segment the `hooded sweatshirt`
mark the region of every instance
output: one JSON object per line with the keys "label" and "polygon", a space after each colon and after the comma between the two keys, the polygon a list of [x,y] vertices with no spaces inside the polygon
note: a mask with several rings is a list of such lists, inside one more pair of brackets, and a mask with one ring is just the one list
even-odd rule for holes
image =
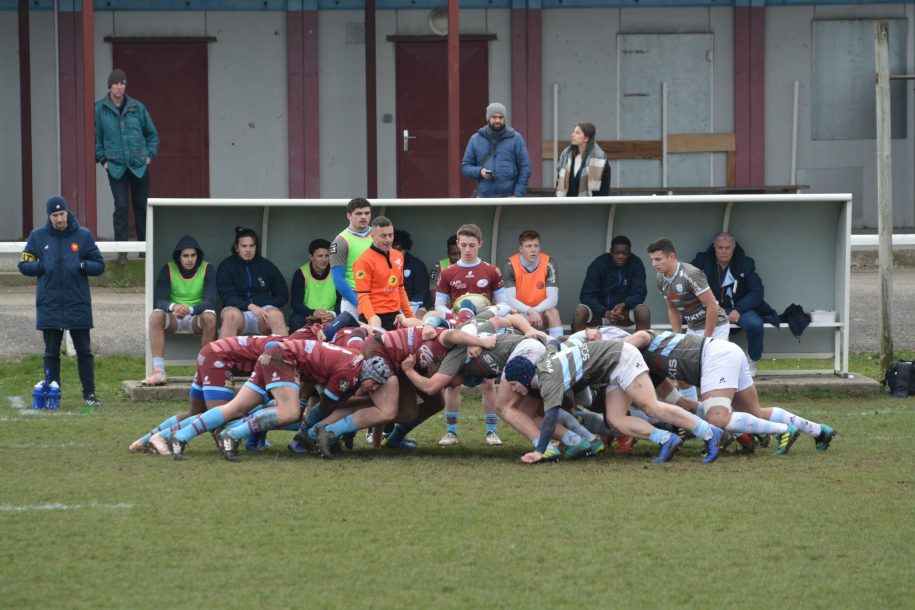
{"label": "hooded sweatshirt", "polygon": [[[197,241],[189,235],[184,235],[176,244],[172,254],[172,259],[180,276],[186,280],[193,278],[201,269],[204,274],[202,295],[203,300],[191,307],[191,315],[198,314],[208,310],[216,311],[216,272],[212,265],[204,261],[204,252]],[[160,269],[154,291],[154,308],[169,312],[173,304],[170,299],[172,274],[167,263]],[[197,260],[195,265],[190,271],[183,268],[180,261],[181,251],[187,248],[194,248],[197,252]]]}

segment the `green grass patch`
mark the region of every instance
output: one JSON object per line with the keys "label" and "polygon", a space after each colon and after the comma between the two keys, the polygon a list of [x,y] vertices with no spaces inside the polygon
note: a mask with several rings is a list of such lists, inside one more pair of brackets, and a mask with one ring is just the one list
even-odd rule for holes
{"label": "green grass patch", "polygon": [[127,444],[184,406],[180,403],[131,404],[123,401],[119,381],[143,376],[141,359],[98,358],[99,391],[107,406],[81,415],[73,362],[64,363],[64,407],[58,412],[31,412],[28,395],[41,359],[0,363],[0,558],[0,596],[4,607],[31,608],[221,608],[282,607],[347,608],[719,607],[910,608],[915,586],[912,550],[915,539],[915,401],[892,399],[785,399],[779,405],[834,427],[841,432],[828,452],[816,453],[811,438],[801,437],[786,457],[725,455],[714,465],[702,465],[699,444],[692,440],[670,464],[650,464],[657,448],[639,442],[630,456],[609,455],[552,465],[522,466],[517,458],[529,448],[523,439],[500,424],[504,447],[486,447],[480,402],[466,399],[456,448],[437,447],[446,426],[439,415],[415,431],[420,448],[412,452],[369,449],[359,436],[355,450],[334,461],[292,457],[284,450],[291,432],[270,432],[273,448],[227,464],[207,436],[192,442],[185,462],[127,453]]}
{"label": "green grass patch", "polygon": [[[832,370],[834,365],[833,359],[764,359],[759,361],[759,370],[772,371],[820,370]],[[864,376],[880,381],[884,378],[885,370],[881,370],[879,353],[874,352],[849,352],[849,373]],[[896,350],[894,359],[901,360],[915,360],[915,351],[907,350]]]}

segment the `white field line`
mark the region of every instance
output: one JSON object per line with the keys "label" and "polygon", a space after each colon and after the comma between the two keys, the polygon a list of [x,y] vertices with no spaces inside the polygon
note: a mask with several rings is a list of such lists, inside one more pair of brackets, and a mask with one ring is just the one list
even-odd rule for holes
{"label": "white field line", "polygon": [[26,404],[21,396],[8,396],[7,398],[10,404],[11,408],[19,410],[23,410],[27,408]]}
{"label": "white field line", "polygon": [[11,513],[16,512],[39,511],[68,511],[90,509],[116,510],[121,509],[131,509],[136,508],[134,504],[127,503],[105,504],[94,502],[87,504],[77,504],[47,503],[28,505],[0,504],[0,512],[7,512]]}
{"label": "white field line", "polygon": [[51,449],[68,448],[87,447],[87,443],[80,443],[68,441],[63,443],[55,444],[22,443],[18,444],[0,444],[0,449]]}

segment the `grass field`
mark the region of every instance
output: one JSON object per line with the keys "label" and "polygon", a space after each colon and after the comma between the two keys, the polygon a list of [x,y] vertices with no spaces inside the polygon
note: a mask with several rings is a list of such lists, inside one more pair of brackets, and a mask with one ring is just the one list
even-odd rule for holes
{"label": "grass field", "polygon": [[191,443],[186,462],[126,453],[127,444],[182,406],[178,403],[132,404],[121,399],[119,380],[143,376],[140,359],[98,359],[99,393],[106,405],[92,414],[80,414],[73,362],[64,363],[64,407],[58,412],[31,412],[29,394],[39,359],[0,363],[0,601],[3,608],[544,608],[635,607],[912,608],[915,587],[915,399],[784,398],[779,405],[835,427],[840,433],[829,452],[817,453],[812,440],[803,436],[786,457],[725,455],[713,465],[703,465],[694,440],[670,464],[650,464],[655,448],[640,442],[630,456],[609,455],[558,464],[523,466],[517,461],[528,445],[501,424],[505,447],[486,447],[479,404],[466,400],[458,447],[443,449],[436,446],[445,424],[439,416],[416,431],[421,448],[409,453],[358,448],[337,460],[290,457],[284,447],[292,433],[271,432],[274,448],[229,464],[218,455],[209,437]]}

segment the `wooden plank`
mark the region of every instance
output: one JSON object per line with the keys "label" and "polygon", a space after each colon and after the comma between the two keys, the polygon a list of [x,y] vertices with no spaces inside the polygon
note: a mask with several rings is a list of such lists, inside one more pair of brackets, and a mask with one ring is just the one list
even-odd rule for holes
{"label": "wooden plank", "polygon": [[[602,141],[598,140],[598,144],[610,160],[625,159],[646,159],[659,160],[661,156],[661,142],[657,140],[616,140]],[[553,140],[544,140],[542,147],[542,159],[549,160],[553,158]],[[569,141],[559,141],[559,153],[569,145]]]}
{"label": "wooden plank", "polygon": [[727,154],[727,174],[726,183],[728,187],[732,188],[736,187],[736,151],[729,151]]}
{"label": "wooden plank", "polygon": [[735,135],[732,133],[723,133],[721,134],[672,134],[668,136],[668,152],[673,153],[723,152],[731,152],[736,150],[735,143]]}

